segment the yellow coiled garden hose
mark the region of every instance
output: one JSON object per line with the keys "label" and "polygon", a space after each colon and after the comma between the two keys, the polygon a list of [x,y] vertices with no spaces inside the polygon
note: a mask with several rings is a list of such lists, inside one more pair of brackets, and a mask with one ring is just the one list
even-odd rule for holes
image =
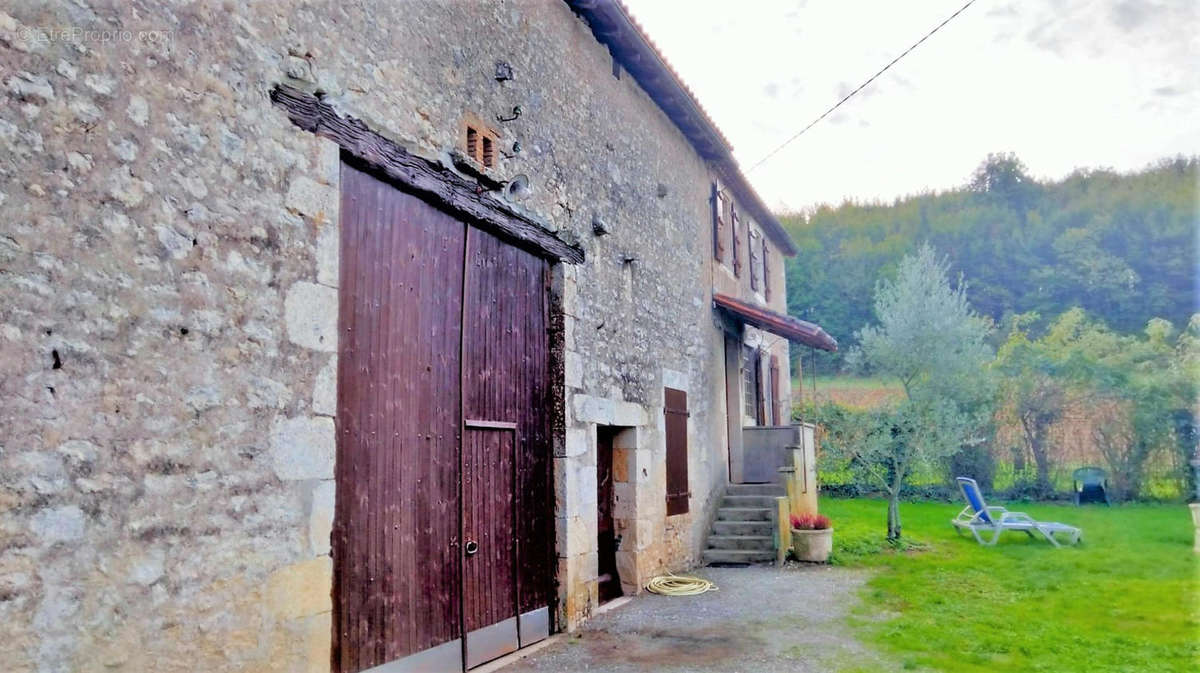
{"label": "yellow coiled garden hose", "polygon": [[671,596],[685,596],[696,595],[718,589],[715,584],[705,579],[689,576],[680,576],[672,574],[668,574],[654,577],[646,584],[645,588],[652,593]]}

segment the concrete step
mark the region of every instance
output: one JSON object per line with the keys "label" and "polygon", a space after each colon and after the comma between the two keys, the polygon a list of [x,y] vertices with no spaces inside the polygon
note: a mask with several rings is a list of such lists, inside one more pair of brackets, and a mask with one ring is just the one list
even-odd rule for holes
{"label": "concrete step", "polygon": [[736,536],[766,536],[771,537],[773,533],[773,527],[770,521],[719,521],[713,521],[712,535],[717,536],[731,535]]}
{"label": "concrete step", "polygon": [[702,555],[705,564],[745,564],[771,562],[775,560],[775,552],[770,550],[765,551],[755,550],[706,549]]}
{"label": "concrete step", "polygon": [[776,506],[775,496],[765,495],[726,495],[723,499],[721,507],[744,508],[765,508],[769,509]]}
{"label": "concrete step", "polygon": [[768,508],[747,508],[727,507],[721,506],[717,511],[716,519],[719,521],[770,521],[770,516],[771,510]]}
{"label": "concrete step", "polygon": [[772,536],[745,535],[710,535],[707,544],[709,549],[722,549],[772,551],[774,547]]}
{"label": "concrete step", "polygon": [[783,486],[779,484],[729,484],[726,491],[726,495],[769,495],[777,497],[787,495]]}

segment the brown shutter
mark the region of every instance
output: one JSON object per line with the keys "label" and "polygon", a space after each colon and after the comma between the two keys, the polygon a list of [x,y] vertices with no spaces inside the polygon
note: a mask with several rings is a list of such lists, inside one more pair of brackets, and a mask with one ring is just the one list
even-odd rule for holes
{"label": "brown shutter", "polygon": [[715,259],[719,262],[723,262],[725,257],[724,236],[724,231],[725,227],[723,217],[724,200],[719,190],[717,183],[714,182],[712,186],[712,209],[713,225],[714,253]]}
{"label": "brown shutter", "polygon": [[759,288],[759,278],[760,264],[758,248],[755,244],[756,236],[751,227],[746,227],[749,231],[748,237],[749,245],[750,271],[751,289],[757,291]]}
{"label": "brown shutter", "polygon": [[731,210],[732,244],[733,268],[735,277],[740,277],[742,265],[741,253],[740,222],[735,208],[731,203]]}
{"label": "brown shutter", "polygon": [[689,506],[687,430],[688,415],[686,392],[665,387],[664,394],[665,432],[666,438],[666,514],[669,516],[688,512]]}
{"label": "brown shutter", "polygon": [[778,356],[773,354],[770,359],[770,389],[772,414],[771,425],[784,425],[785,423],[782,414],[782,410],[780,388],[780,373],[779,360]]}
{"label": "brown shutter", "polygon": [[771,287],[769,257],[769,247],[765,236],[761,238],[762,246],[761,260],[763,280],[763,288],[764,298],[769,302],[771,298]]}

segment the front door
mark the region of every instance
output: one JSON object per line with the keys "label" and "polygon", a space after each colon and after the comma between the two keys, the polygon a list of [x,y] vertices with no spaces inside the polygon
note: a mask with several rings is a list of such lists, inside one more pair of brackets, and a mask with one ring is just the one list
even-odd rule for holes
{"label": "front door", "polygon": [[459,671],[548,635],[553,575],[553,539],[547,399],[546,262],[454,218],[355,167],[343,163],[338,380],[337,498],[332,550],[334,565],[334,669],[350,673],[386,666],[386,671]]}

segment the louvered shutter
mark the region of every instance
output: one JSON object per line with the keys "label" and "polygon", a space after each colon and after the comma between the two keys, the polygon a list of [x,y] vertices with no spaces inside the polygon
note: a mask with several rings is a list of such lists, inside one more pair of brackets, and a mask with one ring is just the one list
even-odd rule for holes
{"label": "louvered shutter", "polygon": [[770,269],[769,258],[771,253],[765,236],[760,238],[762,245],[761,260],[763,280],[763,289],[764,297],[768,302],[771,298],[771,290]]}
{"label": "louvered shutter", "polygon": [[664,388],[664,405],[666,448],[666,514],[669,516],[688,512],[690,493],[688,483],[688,450],[687,427],[689,413],[687,407],[687,395],[685,391]]}

